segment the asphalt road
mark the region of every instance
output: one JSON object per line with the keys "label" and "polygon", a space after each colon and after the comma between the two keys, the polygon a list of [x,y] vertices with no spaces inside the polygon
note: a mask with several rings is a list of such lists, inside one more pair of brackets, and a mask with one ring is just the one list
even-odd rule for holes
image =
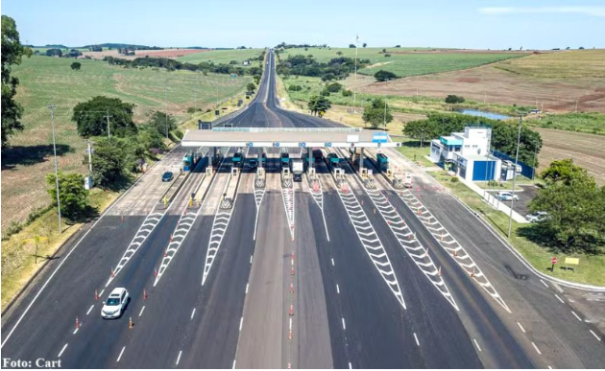
{"label": "asphalt road", "polygon": [[[556,286],[535,278],[499,240],[454,198],[427,185],[421,190],[422,200],[450,233],[469,251],[507,303],[512,313],[506,312],[453,261],[415,215],[390,189],[386,191],[393,205],[443,271],[444,278],[460,310],[456,310],[425,277],[401,247],[384,219],[375,213],[369,196],[356,184],[353,190],[388,257],[407,307],[401,305],[368,255],[324,163],[317,167],[323,190],[320,206],[304,183],[295,183],[292,191],[283,192],[279,174],[268,173],[265,191],[254,188],[254,172],[240,175],[234,207],[226,212],[218,206],[230,179],[228,163],[214,176],[201,210],[186,210],[189,195],[203,175],[192,174],[160,220],[106,289],[109,276],[166,188],[158,178],[162,164],[148,174],[107,213],[66,244],[2,318],[2,358],[16,361],[61,360],[61,367],[82,368],[464,368],[596,367],[605,365],[605,352],[598,327],[591,325]],[[326,127],[340,124],[280,109],[275,94],[274,56],[270,52],[258,94],[245,110],[220,118],[215,125],[230,124],[241,127]],[[125,286],[133,297],[123,318],[109,322],[100,318],[101,301],[113,287]],[[164,260],[170,240],[184,222],[192,225],[163,274],[156,278],[156,272]],[[184,150],[179,148],[162,161],[165,165],[177,163]],[[29,364],[3,363],[3,367],[34,367]],[[356,174],[348,174],[349,182],[354,182]],[[95,302],[95,290],[102,296]]]}

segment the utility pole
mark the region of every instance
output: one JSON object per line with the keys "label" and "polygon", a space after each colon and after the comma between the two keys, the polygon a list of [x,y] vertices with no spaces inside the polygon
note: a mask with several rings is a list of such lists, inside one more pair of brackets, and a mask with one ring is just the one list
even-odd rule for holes
{"label": "utility pole", "polygon": [[518,160],[521,134],[522,124],[523,113],[519,113],[519,120],[518,133],[516,153],[515,160],[515,165],[513,175],[513,181],[511,194],[512,194],[511,204],[509,218],[508,238],[510,239],[511,234],[512,230],[512,216],[514,207],[515,195],[514,193],[515,189],[517,173]]}
{"label": "utility pole", "polygon": [[164,111],[165,117],[165,129],[166,139],[170,138],[169,137],[168,132],[168,116],[167,97],[167,81],[165,81],[164,97],[165,99],[165,113]]}
{"label": "utility pole", "polygon": [[387,131],[386,129],[386,125],[387,107],[387,95],[388,83],[388,79],[386,79],[385,82],[386,82],[385,93],[385,98],[384,115],[384,119],[383,124],[385,133]]}
{"label": "utility pole", "polygon": [[47,107],[51,110],[51,122],[53,143],[54,159],[55,174],[56,186],[56,195],[58,211],[58,220],[59,234],[62,230],[62,220],[60,200],[59,175],[58,177],[58,164],[56,148],[55,124],[55,117],[54,113],[55,105],[51,105]]}
{"label": "utility pole", "polygon": [[356,35],[355,52],[354,71],[354,84],[353,93],[354,99],[353,106],[355,111],[356,103],[356,94],[357,84],[356,86],[357,78],[357,68],[358,48],[358,43],[359,39],[358,35]]}
{"label": "utility pole", "polygon": [[108,138],[112,137],[111,136],[110,125],[110,118],[113,117],[109,115],[109,111],[107,108],[106,113],[106,117],[105,115],[107,122],[107,128]]}

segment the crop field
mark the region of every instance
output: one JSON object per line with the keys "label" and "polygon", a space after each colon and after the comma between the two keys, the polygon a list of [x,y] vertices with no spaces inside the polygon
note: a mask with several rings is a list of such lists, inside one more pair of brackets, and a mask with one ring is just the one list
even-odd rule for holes
{"label": "crop field", "polygon": [[[242,65],[242,62],[246,60],[258,58],[264,49],[257,48],[259,49],[243,49],[221,50],[211,50],[190,54],[178,58],[176,59],[182,62],[196,63],[205,62],[212,62],[216,64],[228,64],[232,61],[236,61],[238,66],[247,67]],[[251,61],[250,66],[259,66],[260,61]]]}
{"label": "crop field", "polygon": [[111,49],[113,50],[105,49],[100,52],[94,52],[87,50],[82,50],[84,57],[89,56],[94,59],[102,59],[108,56],[116,58],[127,59],[131,60],[147,56],[158,58],[167,58],[176,59],[190,54],[201,53],[205,52],[207,50],[193,49],[188,49],[172,48],[174,49],[152,50],[135,50],[135,55],[130,55],[128,56],[119,54],[117,49]]}
{"label": "crop field", "polygon": [[55,105],[57,148],[60,169],[64,171],[84,171],[83,158],[86,141],[77,135],[75,123],[71,121],[73,107],[78,103],[99,95],[114,97],[136,104],[135,122],[144,122],[147,114],[152,110],[165,110],[164,99],[166,93],[167,110],[181,120],[188,116],[184,113],[188,107],[206,108],[214,104],[218,88],[219,101],[244,90],[246,84],[253,80],[248,77],[231,78],[227,75],[207,75],[188,71],[168,72],[149,69],[124,69],[96,60],[80,60],[82,67],[80,71],[71,71],[72,59],[44,57],[24,58],[22,65],[13,67],[14,74],[20,81],[17,100],[24,107],[23,124],[26,130],[13,136],[10,141],[11,147],[2,151],[2,231],[13,221],[23,221],[34,209],[47,205],[50,199],[46,192],[45,175],[53,170],[50,110],[46,107],[51,104]]}
{"label": "crop field", "polygon": [[526,58],[515,60],[509,60],[498,64],[499,67],[513,73],[539,78],[605,78],[605,50],[600,49],[596,50],[579,50],[531,55]]}
{"label": "crop field", "polygon": [[[439,50],[391,48],[386,48],[387,54],[391,57],[387,57],[382,53],[383,48],[358,48],[358,59],[370,59],[371,65],[358,71],[363,75],[372,75],[381,70],[393,72],[399,77],[417,76],[449,71],[461,70],[479,66],[525,55],[527,53],[509,52],[500,52],[457,50]],[[354,58],[355,54],[355,48],[308,48],[308,50],[296,48],[298,49],[288,49],[279,56],[284,60],[290,55],[313,55],[319,62],[326,62],[333,58],[337,58],[340,51],[342,56]]]}
{"label": "crop field", "polygon": [[551,129],[541,128],[532,128],[541,134],[543,141],[543,147],[539,155],[539,171],[543,171],[551,161],[568,158],[572,158],[574,163],[586,169],[590,174],[596,178],[598,184],[605,185],[605,136]]}

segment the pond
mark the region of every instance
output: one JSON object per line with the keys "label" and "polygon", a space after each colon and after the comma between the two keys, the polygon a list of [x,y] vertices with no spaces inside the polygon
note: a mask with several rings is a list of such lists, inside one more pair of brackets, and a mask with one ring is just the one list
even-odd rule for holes
{"label": "pond", "polygon": [[458,111],[461,112],[459,113],[475,116],[483,117],[491,119],[500,120],[505,120],[511,118],[511,116],[509,116],[502,114],[494,113],[483,111],[471,109],[462,109]]}

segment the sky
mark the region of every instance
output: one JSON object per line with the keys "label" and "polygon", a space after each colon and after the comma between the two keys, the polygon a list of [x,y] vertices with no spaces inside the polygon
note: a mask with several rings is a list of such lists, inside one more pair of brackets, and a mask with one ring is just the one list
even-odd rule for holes
{"label": "sky", "polygon": [[95,1],[69,0],[2,0],[1,13],[15,18],[22,43],[35,45],[62,44],[73,47],[108,42],[137,44],[166,47],[204,46],[209,47],[271,47],[283,42],[295,44],[327,44],[334,47],[347,46],[359,36],[359,42],[374,46],[444,47],[490,49],[545,49],[570,47],[605,48],[605,0],[398,0],[365,1],[306,0],[302,1],[244,0],[111,0]]}

